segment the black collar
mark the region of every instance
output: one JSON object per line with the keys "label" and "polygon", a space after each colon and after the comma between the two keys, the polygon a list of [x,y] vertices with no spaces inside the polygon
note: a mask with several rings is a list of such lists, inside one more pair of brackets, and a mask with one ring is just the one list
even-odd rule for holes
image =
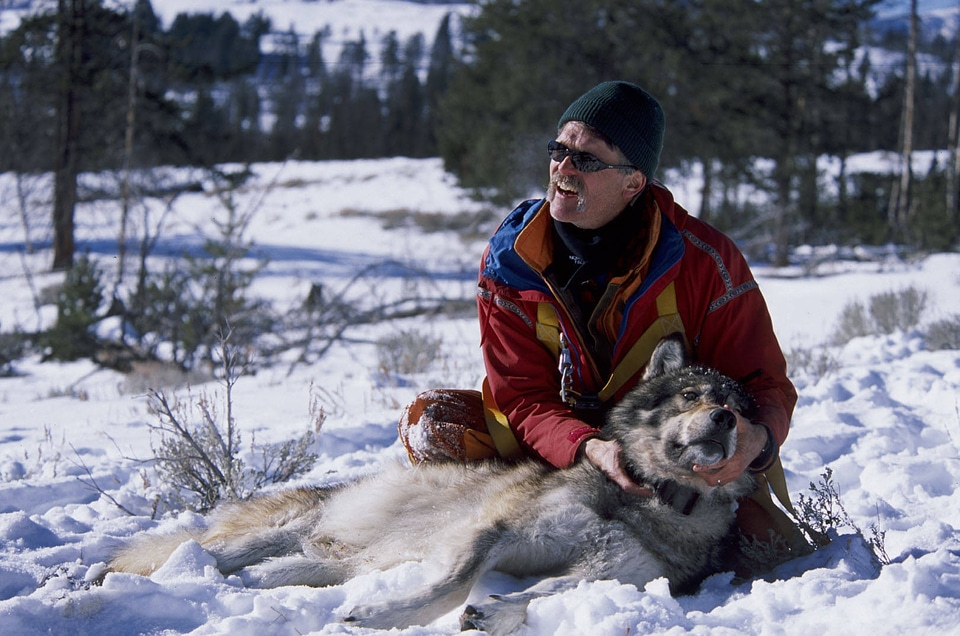
{"label": "black collar", "polygon": [[689,516],[700,499],[701,495],[697,490],[680,484],[672,480],[662,481],[651,485],[657,496],[663,503],[671,507],[676,511],[685,516]]}
{"label": "black collar", "polygon": [[691,487],[683,485],[671,479],[663,480],[649,478],[644,475],[628,462],[625,467],[632,480],[636,483],[651,488],[660,501],[682,515],[687,516],[691,514],[701,497],[700,492]]}

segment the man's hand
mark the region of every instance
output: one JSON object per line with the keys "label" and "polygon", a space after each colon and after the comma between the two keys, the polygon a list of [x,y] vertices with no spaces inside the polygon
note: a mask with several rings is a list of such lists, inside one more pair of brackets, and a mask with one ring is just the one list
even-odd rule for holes
{"label": "man's hand", "polygon": [[651,497],[654,493],[652,489],[634,482],[624,470],[621,461],[621,448],[618,442],[601,440],[596,438],[592,438],[584,442],[582,449],[587,459],[601,470],[612,481],[617,484],[626,492],[643,497]]}
{"label": "man's hand", "polygon": [[754,424],[734,410],[737,420],[737,447],[733,456],[729,459],[710,465],[694,465],[693,470],[701,475],[708,484],[715,487],[725,485],[737,479],[760,454],[767,442],[767,429],[762,425]]}

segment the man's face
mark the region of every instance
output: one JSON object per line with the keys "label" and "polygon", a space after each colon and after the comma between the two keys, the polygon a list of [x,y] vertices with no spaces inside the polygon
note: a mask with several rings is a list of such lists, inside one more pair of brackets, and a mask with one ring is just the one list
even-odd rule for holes
{"label": "man's face", "polygon": [[[639,170],[628,173],[615,169],[607,169],[589,173],[580,172],[574,167],[570,158],[566,156],[561,162],[550,160],[550,182],[547,193],[551,216],[558,221],[567,222],[584,229],[593,229],[601,227],[612,220],[623,210],[647,182],[644,176]],[[589,153],[608,164],[614,165],[624,163],[616,149],[597,137],[581,122],[572,121],[566,123],[558,134],[556,140],[571,150]]]}

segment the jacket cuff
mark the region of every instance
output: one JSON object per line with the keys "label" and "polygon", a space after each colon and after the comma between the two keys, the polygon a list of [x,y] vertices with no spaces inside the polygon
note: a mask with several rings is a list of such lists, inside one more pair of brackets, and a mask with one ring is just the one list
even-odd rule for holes
{"label": "jacket cuff", "polygon": [[583,455],[583,447],[585,442],[590,439],[600,436],[600,430],[592,427],[583,427],[570,432],[567,438],[574,446],[575,450],[571,461],[571,465]]}
{"label": "jacket cuff", "polygon": [[778,455],[778,448],[771,430],[766,425],[760,424],[765,430],[767,434],[767,441],[765,445],[758,456],[749,464],[748,469],[751,473],[762,473],[769,469]]}

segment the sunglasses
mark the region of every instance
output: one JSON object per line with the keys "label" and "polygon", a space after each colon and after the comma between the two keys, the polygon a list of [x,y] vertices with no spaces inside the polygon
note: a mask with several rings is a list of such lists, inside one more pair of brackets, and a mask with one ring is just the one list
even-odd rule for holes
{"label": "sunglasses", "polygon": [[557,141],[550,141],[547,145],[548,153],[552,161],[562,162],[564,158],[569,157],[574,168],[579,172],[588,173],[596,172],[608,169],[624,169],[637,170],[636,166],[628,165],[613,165],[605,163],[593,155],[588,153],[572,150]]}

